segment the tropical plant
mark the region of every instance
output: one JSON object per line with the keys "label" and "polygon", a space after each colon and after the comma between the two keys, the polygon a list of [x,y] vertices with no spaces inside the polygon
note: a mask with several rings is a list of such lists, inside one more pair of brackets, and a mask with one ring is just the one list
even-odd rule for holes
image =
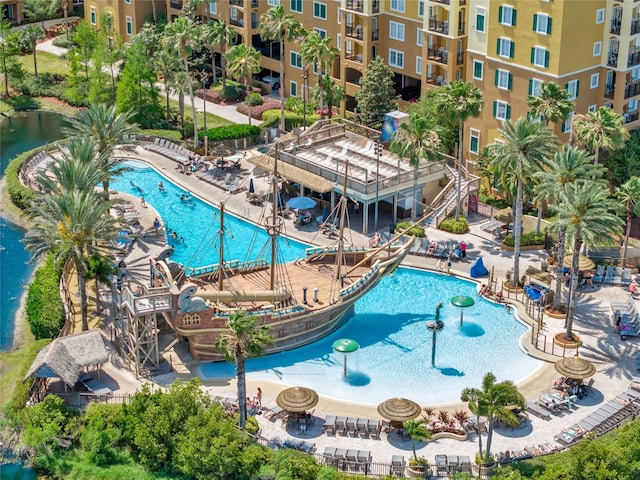
{"label": "tropical plant", "polygon": [[324,75],[322,82],[322,93],[317,86],[312,89],[312,100],[319,103],[321,92],[327,105],[326,110],[331,117],[332,115],[333,106],[338,105],[344,100],[346,99],[346,93],[344,87],[338,84],[328,75]]}
{"label": "tropical plant", "polygon": [[594,164],[598,163],[601,150],[618,150],[624,147],[625,142],[629,137],[629,133],[624,124],[624,119],[621,114],[617,113],[611,108],[602,106],[596,112],[589,112],[575,115],[572,121],[572,139],[577,145],[587,147],[594,155]]}
{"label": "tropical plant", "polygon": [[482,91],[469,82],[458,80],[448,83],[439,90],[439,109],[443,115],[449,115],[451,119],[457,121],[458,125],[458,148],[457,183],[456,192],[457,198],[455,220],[459,219],[461,210],[462,170],[464,122],[470,117],[475,117],[479,116],[483,103]]}
{"label": "tropical plant", "polygon": [[285,128],[284,108],[285,102],[285,49],[287,41],[292,41],[301,36],[303,28],[299,22],[290,14],[286,14],[283,5],[278,5],[271,8],[261,15],[259,29],[261,38],[267,40],[280,42],[280,91],[281,111],[280,128],[283,132]]}
{"label": "tropical plant", "polygon": [[566,229],[567,240],[573,243],[573,259],[569,295],[566,316],[566,326],[565,339],[573,340],[572,327],[574,318],[576,292],[578,285],[579,263],[579,253],[584,243],[588,247],[614,245],[622,232],[622,219],[617,216],[616,211],[618,204],[614,199],[610,198],[607,187],[601,182],[587,181],[570,183],[559,193],[556,207],[558,212],[558,226]]}
{"label": "tropical plant", "polygon": [[[431,118],[425,117],[421,117],[416,114],[410,114],[409,123],[402,123],[399,128],[394,134],[393,139],[390,145],[390,150],[398,155],[402,158],[408,158],[410,165],[414,166],[413,199],[413,203],[417,206],[419,194],[417,187],[418,171],[421,161],[433,162],[440,160],[441,150],[442,146],[439,134],[440,128]],[[415,220],[416,214],[416,208],[412,208],[412,219]]]}
{"label": "tropical plant", "polygon": [[208,45],[211,55],[213,78],[213,82],[216,83],[215,47],[219,46],[221,53],[221,76],[223,89],[226,85],[226,52],[227,46],[235,43],[238,37],[237,32],[223,21],[219,20],[212,20],[203,26],[203,38],[205,45]]}
{"label": "tropical plant", "polygon": [[28,46],[33,55],[34,70],[34,74],[37,78],[38,75],[37,60],[37,54],[36,47],[37,41],[46,38],[45,32],[40,26],[32,25],[28,25],[23,29],[19,31],[20,38],[22,43]]}
{"label": "tropical plant", "polygon": [[510,381],[504,381],[496,383],[497,378],[493,373],[489,372],[483,378],[481,388],[465,388],[461,394],[461,400],[468,403],[469,410],[477,417],[478,427],[480,421],[480,417],[486,417],[488,426],[487,431],[487,436],[486,453],[482,449],[482,440],[481,435],[478,435],[480,457],[487,460],[491,460],[491,447],[493,431],[494,419],[498,419],[508,425],[513,426],[519,425],[519,421],[513,412],[505,407],[512,405],[516,405],[523,409],[525,405],[524,397],[519,392],[516,386]]}
{"label": "tropical plant", "polygon": [[575,104],[569,98],[569,92],[564,88],[552,82],[542,82],[540,86],[539,92],[535,92],[527,97],[527,105],[530,107],[530,114],[544,118],[547,127],[560,121],[567,117],[568,114],[574,110]]}
{"label": "tropical plant", "polygon": [[640,215],[640,177],[634,176],[616,190],[616,194],[624,209],[626,214],[626,226],[621,264],[624,267],[626,263],[628,244],[631,231],[631,226],[634,214],[636,215]]}
{"label": "tropical plant", "polygon": [[418,458],[416,453],[415,442],[420,441],[431,439],[431,435],[426,426],[423,419],[412,419],[402,423],[404,428],[411,438],[413,455],[415,460]]}
{"label": "tropical plant", "polygon": [[164,86],[166,107],[165,119],[169,122],[171,116],[170,109],[170,95],[172,88],[175,84],[175,79],[182,68],[180,60],[170,51],[166,49],[160,49],[153,58],[156,71],[162,76]]}
{"label": "tropical plant", "polygon": [[[261,70],[261,54],[253,47],[248,46],[244,44],[233,46],[226,55],[228,64],[228,69],[231,76],[238,81],[243,81],[245,85],[248,94],[250,89],[252,74],[257,73]],[[251,107],[247,103],[249,124],[251,127]]]}
{"label": "tropical plant", "polygon": [[357,103],[357,115],[356,122],[369,126],[379,124],[384,120],[384,115],[389,112],[397,108],[396,104],[392,101],[398,98],[394,88],[394,73],[385,63],[381,57],[376,57],[367,67],[360,81],[361,88],[356,92],[354,96]]}
{"label": "tropical plant", "polygon": [[23,0],[22,5],[22,12],[26,18],[34,22],[41,22],[41,28],[45,29],[44,20],[52,18],[56,15],[60,6],[60,0]]}
{"label": "tropical plant", "polygon": [[0,62],[2,74],[4,80],[5,96],[9,98],[10,94],[9,86],[10,84],[10,78],[20,78],[23,74],[21,64],[16,60],[20,53],[19,40],[19,36],[18,32],[14,31],[11,24],[5,19],[4,9],[0,9]]}
{"label": "tropical plant", "polygon": [[505,119],[499,132],[505,142],[491,144],[492,156],[490,167],[499,172],[503,181],[510,180],[514,181],[516,185],[516,193],[514,215],[514,260],[513,277],[516,283],[519,279],[520,244],[523,207],[524,185],[533,173],[541,170],[556,149],[557,141],[548,128],[540,123],[523,118],[519,118],[515,123]]}
{"label": "tropical plant", "polygon": [[300,51],[303,63],[306,65],[316,65],[318,73],[318,82],[320,119],[324,119],[324,100],[325,92],[323,86],[323,78],[326,73],[332,66],[339,54],[339,50],[332,45],[333,41],[330,37],[324,37],[319,33],[315,31],[307,33],[302,42]]}
{"label": "tropical plant", "polygon": [[[561,191],[569,184],[595,178],[601,178],[605,172],[602,166],[591,164],[592,156],[585,151],[573,147],[566,146],[555,154],[552,161],[547,163],[546,169],[534,173],[533,177],[537,182],[535,189],[536,197],[540,200],[544,199],[553,203],[557,202]],[[556,288],[553,301],[553,308],[556,312],[562,309],[562,298],[561,294],[563,282],[562,270],[565,253],[565,234],[566,230],[564,226],[560,226],[556,229],[555,223],[552,221],[551,231],[556,231],[558,236],[556,275]]]}
{"label": "tropical plant", "polygon": [[114,266],[113,259],[110,255],[105,255],[98,252],[94,252],[85,260],[87,264],[87,280],[93,280],[94,286],[95,301],[97,314],[101,314],[102,308],[100,298],[99,290],[100,284],[111,288],[113,276],[118,273],[118,268]]}
{"label": "tropical plant", "polygon": [[224,355],[226,361],[235,363],[237,380],[239,411],[239,422],[240,428],[244,428],[247,415],[246,394],[246,374],[245,363],[247,358],[254,357],[262,355],[264,347],[272,343],[272,339],[269,327],[261,324],[257,317],[248,315],[243,311],[239,310],[231,315],[226,324],[227,331],[222,333],[215,343],[216,349]]}

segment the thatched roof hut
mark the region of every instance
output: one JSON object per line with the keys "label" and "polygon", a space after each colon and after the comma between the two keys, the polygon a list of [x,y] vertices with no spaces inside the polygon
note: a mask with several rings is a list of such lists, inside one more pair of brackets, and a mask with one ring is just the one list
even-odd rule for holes
{"label": "thatched roof hut", "polygon": [[95,329],[55,339],[51,343],[41,350],[23,380],[31,377],[40,378],[60,378],[68,387],[73,387],[82,373],[82,368],[100,366],[109,360],[109,355],[100,332]]}

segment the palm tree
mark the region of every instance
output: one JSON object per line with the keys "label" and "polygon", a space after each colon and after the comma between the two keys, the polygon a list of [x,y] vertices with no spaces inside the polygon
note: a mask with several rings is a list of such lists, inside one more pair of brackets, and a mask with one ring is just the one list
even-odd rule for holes
{"label": "palm tree", "polygon": [[20,31],[20,35],[23,42],[29,45],[32,50],[33,54],[34,72],[35,77],[38,77],[37,58],[37,52],[36,47],[37,41],[46,38],[45,32],[43,28],[39,26],[35,25],[27,25],[24,29]]}
{"label": "palm tree", "polygon": [[[338,84],[328,75],[324,75],[322,82],[322,93],[327,104],[327,110],[332,117],[332,110],[333,106],[337,105],[341,102],[346,99],[346,93],[344,87]],[[312,98],[319,103],[320,93],[321,93],[317,86],[312,89]]]}
{"label": "palm tree", "polygon": [[415,460],[417,459],[417,455],[415,446],[415,442],[418,441],[428,440],[431,438],[431,434],[427,428],[425,424],[424,419],[414,419],[403,422],[403,426],[404,428],[411,438],[413,455]]}
{"label": "palm tree", "polygon": [[[133,112],[117,113],[117,105],[109,106],[105,104],[98,104],[81,111],[70,122],[70,128],[63,128],[63,134],[75,137],[87,136],[93,139],[98,153],[97,157],[100,162],[99,168],[106,172],[121,163],[121,159],[113,158],[113,152],[116,145],[132,142],[129,136],[138,133],[138,127],[130,122]],[[109,179],[118,172],[114,172],[103,180],[104,197],[109,200]]]}
{"label": "palm tree", "polygon": [[201,27],[194,22],[190,17],[181,15],[165,27],[162,43],[165,48],[176,48],[182,61],[186,75],[185,79],[186,81],[191,102],[192,113],[194,129],[194,148],[198,148],[199,144],[198,139],[198,133],[197,120],[193,90],[192,80],[189,71],[189,66],[188,61],[192,54],[200,48]]}
{"label": "palm tree", "polygon": [[597,111],[584,114],[579,114],[574,116],[572,124],[572,136],[574,141],[579,145],[587,147],[594,155],[594,163],[597,164],[599,160],[599,155],[601,150],[618,150],[624,147],[625,142],[629,137],[629,133],[624,124],[624,117],[609,107],[600,107]]}
{"label": "palm tree", "polygon": [[458,220],[461,212],[462,163],[463,151],[463,142],[464,122],[470,117],[478,117],[484,102],[482,92],[471,83],[459,80],[448,83],[438,91],[438,108],[441,114],[458,123],[458,139],[457,198],[455,219]]}
{"label": "palm tree", "polygon": [[108,255],[103,255],[98,252],[93,252],[91,256],[85,259],[87,266],[87,271],[86,280],[94,280],[94,289],[96,301],[96,313],[100,314],[102,309],[101,306],[99,288],[100,284],[110,287],[112,287],[112,278],[118,272],[118,268],[113,263],[114,258]]}
{"label": "palm tree", "polygon": [[486,452],[482,451],[481,435],[479,434],[479,449],[481,459],[491,459],[491,447],[494,419],[498,419],[510,426],[515,426],[519,425],[519,420],[512,411],[506,408],[507,406],[514,405],[524,408],[525,404],[524,398],[519,392],[513,382],[509,381],[504,381],[496,383],[497,378],[493,373],[489,372],[484,376],[481,389],[473,388],[465,388],[461,394],[461,400],[468,403],[469,410],[477,416],[479,425],[481,415],[487,418],[488,427],[487,438],[487,445]]}
{"label": "palm tree", "polygon": [[239,420],[240,428],[244,428],[247,413],[246,402],[246,377],[245,362],[247,358],[259,356],[263,354],[264,347],[272,343],[272,339],[269,327],[261,324],[257,317],[248,315],[243,311],[239,310],[231,315],[226,325],[227,331],[221,334],[215,344],[216,349],[224,355],[226,361],[235,363],[237,379],[239,412],[240,416]]}
{"label": "palm tree", "polygon": [[179,58],[178,59],[172,51],[165,49],[160,49],[154,57],[154,62],[156,70],[162,75],[164,84],[166,107],[166,120],[169,121],[170,117],[170,86],[174,84],[177,75],[182,69]]}
{"label": "palm tree", "polygon": [[212,61],[213,81],[216,83],[215,47],[220,46],[221,55],[222,83],[224,89],[226,86],[226,49],[228,45],[232,45],[237,39],[238,35],[234,29],[223,21],[212,20],[203,27],[204,43],[209,46]]}
{"label": "palm tree", "polygon": [[[604,168],[600,165],[595,165],[591,163],[593,157],[583,150],[579,150],[574,147],[565,146],[561,151],[555,153],[553,161],[547,163],[547,167],[544,171],[535,172],[533,176],[537,182],[535,190],[537,197],[546,199],[552,202],[557,202],[563,189],[569,184],[576,182],[583,182],[593,178],[601,178],[604,174]],[[556,288],[554,298],[553,309],[558,312],[562,307],[561,293],[562,289],[562,272],[564,257],[566,228],[560,225],[556,229],[556,224],[552,223],[551,230],[557,230],[558,239],[556,275]]]}
{"label": "palm tree", "polygon": [[285,115],[284,110],[285,100],[285,72],[284,68],[285,64],[285,53],[286,41],[292,41],[300,36],[302,28],[301,24],[290,14],[285,14],[282,4],[271,8],[261,15],[259,27],[261,38],[270,41],[280,41],[280,89],[281,113],[280,128],[283,132],[285,128]]}
{"label": "palm tree", "polygon": [[567,117],[575,108],[575,104],[569,98],[569,91],[552,82],[543,82],[540,86],[540,91],[538,95],[529,95],[527,98],[527,104],[532,114],[545,118],[545,125],[550,128],[550,124],[555,124]]}
{"label": "palm tree", "polygon": [[314,31],[308,33],[302,42],[300,52],[304,65],[316,65],[318,73],[318,87],[320,94],[319,98],[320,118],[324,120],[324,95],[322,79],[326,71],[331,68],[336,59],[339,55],[339,50],[332,45],[332,39],[329,37],[322,37],[320,33]]}
{"label": "palm tree", "polygon": [[627,182],[617,188],[616,193],[618,198],[625,210],[626,214],[626,227],[621,265],[624,267],[626,263],[627,252],[632,220],[634,215],[640,215],[640,177],[636,176],[630,178]]}
{"label": "palm tree", "polygon": [[520,244],[523,207],[524,185],[535,171],[540,171],[548,158],[552,156],[556,148],[557,140],[548,128],[540,123],[524,118],[520,118],[514,123],[506,119],[499,131],[505,143],[495,143],[490,145],[493,156],[490,166],[496,170],[502,172],[502,176],[510,177],[516,183],[516,192],[513,235],[514,239],[514,255],[513,282],[517,284],[520,278],[519,274]]}
{"label": "palm tree", "polygon": [[578,284],[579,262],[579,253],[584,243],[589,247],[612,245],[616,243],[615,239],[621,235],[623,220],[616,215],[618,203],[610,197],[607,187],[602,182],[588,181],[568,183],[559,195],[557,205],[559,225],[566,228],[567,241],[573,241],[573,259],[569,295],[567,306],[565,339],[573,340],[572,326],[575,307],[575,300]]}
{"label": "palm tree", "polygon": [[[419,116],[418,114],[412,113],[409,119],[409,123],[402,123],[396,132],[390,145],[390,150],[398,155],[402,158],[408,158],[410,163],[414,168],[413,203],[417,204],[418,193],[417,188],[418,170],[421,160],[436,161],[440,159],[442,144],[440,136],[440,127],[434,123],[432,118]],[[415,220],[416,214],[416,208],[412,208],[412,219]]]}
{"label": "palm tree", "polygon": [[[226,54],[229,72],[232,77],[239,81],[244,81],[247,95],[251,94],[250,89],[252,74],[257,73],[261,70],[261,54],[253,47],[248,46],[244,44],[240,44],[231,48],[229,52]],[[246,103],[248,111],[249,125],[251,125],[251,108],[250,103],[248,100]]]}
{"label": "palm tree", "polygon": [[115,220],[108,212],[112,202],[106,201],[91,190],[80,191],[74,190],[57,193],[45,193],[35,199],[27,211],[33,223],[24,240],[27,249],[32,252],[34,260],[45,253],[54,252],[59,256],[70,252],[76,268],[83,331],[88,330],[87,312],[88,308],[86,287],[87,271],[86,256],[99,248],[95,245],[103,245],[116,237],[117,232]]}

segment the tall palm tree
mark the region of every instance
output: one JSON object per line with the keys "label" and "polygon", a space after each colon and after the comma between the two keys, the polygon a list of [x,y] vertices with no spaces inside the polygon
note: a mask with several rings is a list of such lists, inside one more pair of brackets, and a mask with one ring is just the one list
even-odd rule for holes
{"label": "tall palm tree", "polygon": [[261,38],[267,40],[280,42],[280,91],[281,111],[280,128],[283,132],[285,128],[285,115],[284,110],[285,100],[285,49],[287,41],[293,41],[301,35],[302,25],[290,14],[285,14],[282,4],[271,8],[261,15],[259,29]]}
{"label": "tall palm tree", "polygon": [[618,204],[614,199],[609,197],[609,191],[604,183],[589,181],[568,183],[560,193],[557,204],[559,224],[566,228],[567,240],[573,243],[573,259],[569,295],[566,316],[566,339],[573,340],[572,326],[575,308],[575,299],[578,285],[579,263],[579,253],[584,243],[589,247],[613,245],[622,232],[622,219],[617,216],[616,211]]}
{"label": "tall palm tree", "polygon": [[24,240],[27,249],[32,252],[34,259],[52,251],[59,255],[69,252],[75,264],[81,308],[82,330],[88,330],[88,307],[86,286],[87,272],[86,256],[99,249],[98,245],[104,245],[117,236],[115,220],[108,212],[112,202],[106,201],[91,190],[73,190],[57,193],[45,193],[35,199],[27,211],[33,223]]}
{"label": "tall palm tree", "polygon": [[226,50],[228,45],[232,45],[237,39],[238,35],[234,29],[223,21],[215,20],[211,20],[209,23],[203,26],[203,35],[205,44],[209,47],[212,61],[213,80],[215,84],[216,82],[215,48],[219,45],[221,53],[222,86],[226,88]]}
{"label": "tall palm tree", "polygon": [[544,118],[546,127],[552,128],[550,124],[555,124],[566,118],[568,114],[574,110],[575,106],[574,102],[569,99],[569,92],[564,88],[552,82],[543,82],[540,86],[540,91],[538,95],[529,95],[527,98],[527,104],[530,109],[530,113]]}
{"label": "tall palm tree", "polygon": [[240,428],[244,428],[247,413],[246,398],[246,375],[245,362],[247,358],[261,356],[266,346],[273,342],[268,325],[261,325],[257,317],[248,315],[243,311],[239,310],[231,315],[226,325],[227,331],[221,334],[215,344],[217,350],[224,354],[225,360],[229,362],[235,362],[237,381],[239,410],[240,416],[239,420]]}
{"label": "tall palm tree", "polygon": [[470,117],[475,117],[479,116],[484,101],[481,91],[471,83],[459,80],[450,82],[440,89],[438,93],[438,110],[445,116],[458,123],[458,139],[457,198],[455,219],[458,220],[461,212],[461,202],[462,170],[464,122]]}
{"label": "tall palm tree", "polygon": [[193,19],[188,16],[181,15],[165,27],[162,43],[165,48],[176,48],[183,63],[184,70],[186,75],[184,78],[186,81],[190,98],[194,129],[194,148],[198,148],[199,144],[198,139],[198,129],[192,80],[189,71],[189,59],[193,53],[200,50],[201,43],[201,26],[195,23]]}
{"label": "tall palm tree", "polygon": [[[588,152],[565,145],[562,150],[556,152],[552,161],[547,163],[546,169],[532,174],[537,182],[535,190],[538,199],[544,198],[553,203],[557,203],[562,192],[566,186],[575,182],[583,182],[593,178],[601,178],[604,174],[604,168],[600,165],[591,164],[593,157]],[[553,304],[553,309],[559,311],[562,307],[562,271],[564,258],[566,229],[562,224],[557,227],[554,222],[551,229],[557,231],[558,239],[556,275],[556,287]]]}
{"label": "tall palm tree", "polygon": [[515,405],[524,408],[525,404],[524,398],[519,392],[516,386],[510,381],[504,381],[496,383],[497,378],[493,373],[489,372],[484,376],[481,389],[473,388],[465,388],[461,394],[461,400],[468,403],[469,409],[479,418],[482,416],[487,417],[488,426],[486,452],[482,452],[481,439],[479,434],[480,457],[483,459],[491,459],[491,448],[494,419],[498,419],[510,426],[515,426],[519,425],[519,421],[513,412],[505,407]]}
{"label": "tall palm tree", "polygon": [[[231,76],[239,81],[244,81],[247,95],[250,95],[250,89],[252,74],[257,73],[261,70],[261,53],[252,47],[242,43],[231,48],[226,55],[228,64],[228,69]],[[250,103],[248,100],[246,103],[248,111],[249,125],[251,125],[251,108]]]}
{"label": "tall palm tree", "polygon": [[[442,144],[440,134],[440,128],[431,118],[419,116],[418,114],[412,113],[409,119],[409,123],[402,123],[399,128],[394,134],[393,139],[390,145],[390,150],[398,155],[402,158],[408,158],[410,163],[414,168],[413,203],[416,206],[418,195],[417,189],[418,171],[421,160],[434,161],[439,161],[442,148]],[[417,208],[412,208],[412,219],[415,220]]]}
{"label": "tall palm tree", "polygon": [[533,173],[542,169],[547,159],[551,157],[556,149],[557,141],[549,129],[540,123],[524,118],[520,118],[514,123],[506,119],[499,131],[505,143],[495,143],[490,145],[493,156],[490,166],[516,182],[516,192],[513,235],[514,241],[514,258],[513,281],[516,285],[520,281],[519,271],[521,228],[522,223],[524,186],[528,179]]}
{"label": "tall palm tree", "polygon": [[105,255],[98,252],[93,252],[90,257],[86,258],[85,261],[87,265],[87,271],[86,280],[93,280],[94,286],[94,290],[96,301],[96,313],[100,314],[102,310],[101,305],[99,289],[101,284],[112,288],[112,279],[114,275],[118,273],[118,268],[114,264],[114,259],[109,255]]}
{"label": "tall palm tree", "polygon": [[23,42],[29,45],[32,50],[33,55],[34,73],[35,77],[38,77],[37,58],[37,52],[36,47],[37,41],[46,38],[45,30],[41,27],[33,24],[27,26],[22,30],[20,31],[20,35]]}
{"label": "tall palm tree", "polygon": [[431,434],[427,428],[424,419],[414,419],[403,422],[403,426],[404,428],[411,438],[413,455],[415,460],[417,459],[417,455],[415,447],[415,442],[418,441],[428,440],[431,438]]}
{"label": "tall palm tree", "polygon": [[574,116],[572,124],[572,136],[575,142],[579,145],[586,146],[594,155],[594,164],[598,163],[601,150],[618,150],[624,147],[625,142],[629,137],[629,133],[624,124],[624,117],[609,107],[600,107],[597,111],[584,114],[579,114]]}
{"label": "tall palm tree", "polygon": [[175,84],[176,77],[182,70],[180,59],[176,57],[172,51],[165,49],[159,49],[153,58],[156,71],[162,75],[164,85],[166,105],[166,120],[169,121],[170,117],[170,96],[171,86]]}
{"label": "tall palm tree", "polygon": [[[105,104],[98,104],[81,111],[70,122],[70,128],[63,129],[63,134],[75,137],[87,136],[94,140],[98,154],[98,159],[101,163],[98,168],[108,172],[122,161],[113,157],[114,148],[120,144],[132,142],[128,137],[138,132],[138,126],[130,122],[133,112],[117,113],[117,105],[109,106]],[[113,172],[113,174],[102,181],[105,198],[109,199],[109,179],[118,172]]]}
{"label": "tall palm tree", "polygon": [[322,79],[327,70],[331,68],[336,59],[339,55],[339,50],[332,45],[332,39],[329,37],[322,37],[320,33],[314,31],[307,34],[301,44],[300,54],[305,65],[316,65],[318,73],[318,87],[320,94],[319,98],[320,118],[324,120],[324,92],[322,88]]}
{"label": "tall palm tree", "polygon": [[626,229],[624,239],[624,244],[621,265],[624,267],[626,263],[628,245],[631,229],[631,225],[634,215],[640,215],[640,177],[636,176],[630,178],[627,182],[616,189],[616,194],[624,209],[626,214]]}
{"label": "tall palm tree", "polygon": [[[322,82],[322,93],[327,104],[327,110],[332,117],[332,110],[333,106],[338,105],[344,100],[346,99],[346,93],[344,87],[338,84],[328,75],[324,75]],[[321,93],[317,86],[312,89],[312,98],[319,103],[320,93]]]}

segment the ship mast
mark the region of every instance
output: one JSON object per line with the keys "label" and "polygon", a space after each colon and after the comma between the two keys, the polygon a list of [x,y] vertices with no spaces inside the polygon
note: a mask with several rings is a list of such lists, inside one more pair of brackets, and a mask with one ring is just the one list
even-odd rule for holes
{"label": "ship mast", "polygon": [[270,274],[270,290],[274,290],[275,286],[275,266],[277,243],[277,238],[278,232],[276,227],[277,223],[278,195],[278,179],[277,175],[278,155],[278,147],[279,143],[276,139],[275,143],[274,172],[272,181],[273,185],[273,198],[272,221],[273,229],[269,231],[271,238],[271,251]]}
{"label": "ship mast", "polygon": [[349,163],[345,162],[344,180],[342,193],[340,215],[339,232],[338,247],[337,258],[336,279],[340,281],[342,266],[342,259],[344,247],[344,228],[346,209],[348,199],[347,194],[348,167]]}
{"label": "ship mast", "polygon": [[224,213],[225,203],[221,201],[220,208],[220,227],[219,232],[220,236],[219,241],[219,255],[218,290],[223,291],[224,262]]}

